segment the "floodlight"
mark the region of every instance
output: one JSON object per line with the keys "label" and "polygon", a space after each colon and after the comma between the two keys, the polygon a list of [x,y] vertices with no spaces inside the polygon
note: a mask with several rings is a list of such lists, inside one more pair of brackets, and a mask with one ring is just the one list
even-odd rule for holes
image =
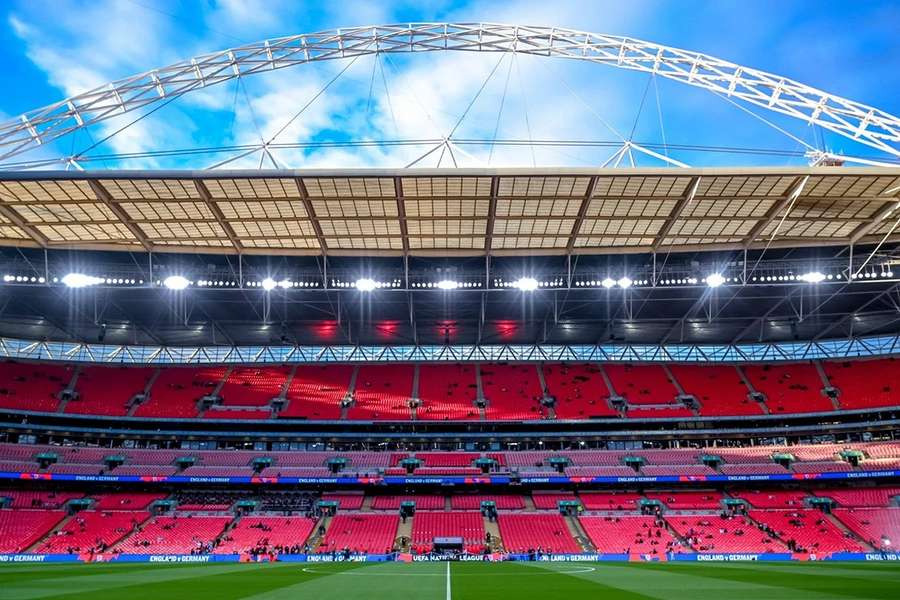
{"label": "floodlight", "polygon": [[632,286],[633,282],[629,277],[625,276],[621,278],[620,278],[617,283],[621,289],[626,289]]}
{"label": "floodlight", "polygon": [[616,282],[612,279],[608,277],[601,281],[601,285],[605,288],[609,289],[615,286]]}
{"label": "floodlight", "polygon": [[166,278],[163,282],[164,286],[169,289],[178,291],[183,290],[188,287],[190,283],[188,279],[182,276],[178,275],[174,275]]}
{"label": "floodlight", "polygon": [[100,278],[78,273],[69,273],[62,278],[62,283],[71,288],[81,288],[101,283],[102,279]]}
{"label": "floodlight", "polygon": [[266,277],[261,283],[262,287],[265,291],[270,291],[274,289],[278,284],[271,278]]}
{"label": "floodlight", "polygon": [[721,274],[717,273],[713,273],[706,277],[705,281],[708,286],[712,288],[716,288],[719,287],[725,283],[725,278]]}
{"label": "floodlight", "polygon": [[818,283],[826,279],[826,276],[820,272],[817,271],[804,274],[799,276],[798,279],[810,283]]}
{"label": "floodlight", "polygon": [[519,279],[513,283],[514,287],[515,287],[522,291],[535,291],[538,287],[538,282],[536,279],[528,277],[524,277]]}
{"label": "floodlight", "polygon": [[460,286],[459,282],[451,280],[441,280],[436,285],[439,289],[446,290],[453,290],[459,288]]}
{"label": "floodlight", "polygon": [[366,292],[371,292],[378,286],[374,280],[366,278],[356,280],[355,286],[359,291]]}

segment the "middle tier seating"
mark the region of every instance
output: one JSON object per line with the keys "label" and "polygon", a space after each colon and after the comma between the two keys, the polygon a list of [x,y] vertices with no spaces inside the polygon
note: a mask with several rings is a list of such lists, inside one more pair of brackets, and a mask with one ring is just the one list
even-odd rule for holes
{"label": "middle tier seating", "polygon": [[721,492],[711,490],[709,491],[682,491],[660,492],[649,491],[644,494],[648,499],[652,499],[660,501],[670,510],[697,510],[720,509],[723,497]]}
{"label": "middle tier seating", "polygon": [[445,496],[441,495],[388,495],[375,497],[371,508],[377,510],[398,510],[403,502],[414,502],[417,510],[444,510],[446,501]]}
{"label": "middle tier seating", "polygon": [[477,510],[481,508],[482,502],[495,502],[495,507],[499,510],[521,510],[525,508],[525,504],[522,496],[513,494],[497,495],[480,495],[460,494],[456,493],[450,496],[452,510]]}
{"label": "middle tier seating", "polygon": [[532,493],[532,500],[535,508],[541,510],[557,510],[559,501],[576,501],[575,493],[569,492],[550,492],[536,491]]}

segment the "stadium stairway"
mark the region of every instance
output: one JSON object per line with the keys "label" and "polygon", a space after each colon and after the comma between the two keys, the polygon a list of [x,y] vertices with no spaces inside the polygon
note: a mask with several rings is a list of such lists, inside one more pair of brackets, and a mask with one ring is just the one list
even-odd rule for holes
{"label": "stadium stairway", "polygon": [[869,551],[877,552],[879,549],[875,547],[866,540],[851,529],[836,516],[830,513],[823,513],[830,522],[847,536],[856,541],[865,549]]}
{"label": "stadium stairway", "polygon": [[[290,401],[288,398],[288,393],[290,389],[297,372],[298,367],[295,363],[291,368],[277,397],[282,401],[282,405],[281,412],[288,408]],[[275,420],[280,412],[273,409],[271,418]]]}
{"label": "stadium stairway", "polygon": [[[228,366],[226,370],[213,389],[203,395],[214,396],[219,396],[223,387],[234,369],[234,366]],[[196,402],[198,409],[197,419],[205,417],[206,410],[199,410],[201,403],[199,397]]]}
{"label": "stadium stairway", "polygon": [[[315,549],[319,547],[323,539],[327,533],[333,519],[333,516],[329,515],[322,515],[313,528],[308,538],[304,541],[310,548]],[[319,533],[320,527],[322,531],[321,536]]]}
{"label": "stadium stairway", "polygon": [[23,550],[26,553],[32,553],[38,549],[60,530],[68,524],[73,519],[75,515],[67,515],[54,526],[50,529],[34,543]]}
{"label": "stadium stairway", "polygon": [[489,546],[490,551],[495,552],[504,552],[499,526],[497,520],[491,521],[485,517],[483,520],[485,533],[491,535],[491,542]]}
{"label": "stadium stairway", "polygon": [[[735,365],[735,369],[739,375],[740,378],[749,391],[749,393],[754,395],[759,393],[750,380],[740,365]],[[765,401],[757,403],[764,415],[771,414],[771,411]]]}
{"label": "stadium stairway", "polygon": [[596,552],[596,549],[576,516],[568,515],[564,517],[564,519],[570,534],[586,553],[591,553]]}
{"label": "stadium stairway", "polygon": [[[153,386],[160,376],[162,371],[160,368],[156,368],[148,380],[143,391],[145,400],[150,397]],[[133,417],[143,402],[137,401],[130,404],[126,413],[126,417]]]}
{"label": "stadium stairway", "polygon": [[[813,364],[823,384],[824,388],[834,387],[829,378],[821,361],[813,361]],[[830,397],[832,405],[835,411],[842,410],[839,393],[836,397]]]}
{"label": "stadium stairway", "polygon": [[[63,388],[62,392],[71,391],[76,389],[77,380],[82,368],[83,367],[77,364],[73,370],[72,376],[68,384]],[[63,399],[60,394],[59,398],[61,398],[55,412],[60,413],[64,413],[70,397],[68,395]]]}
{"label": "stadium stairway", "polygon": [[533,500],[530,494],[523,495],[523,499],[525,506],[525,512],[535,512],[536,510]]}
{"label": "stadium stairway", "polygon": [[[353,368],[347,390],[347,396],[354,397],[357,381],[359,370],[359,364],[353,366]],[[347,420],[349,412],[355,402],[346,406],[342,405],[340,419],[343,420]]]}
{"label": "stadium stairway", "polygon": [[[548,397],[550,394],[546,381],[543,369],[541,365],[537,365],[537,372],[538,378],[542,392],[543,397]],[[555,420],[557,418],[556,415],[555,407],[547,407],[547,418],[551,420]]]}
{"label": "stadium stairway", "polygon": [[397,530],[394,542],[394,546],[401,549],[403,551],[409,551],[412,538],[413,521],[417,517],[407,518],[405,523],[398,515],[398,523]]}

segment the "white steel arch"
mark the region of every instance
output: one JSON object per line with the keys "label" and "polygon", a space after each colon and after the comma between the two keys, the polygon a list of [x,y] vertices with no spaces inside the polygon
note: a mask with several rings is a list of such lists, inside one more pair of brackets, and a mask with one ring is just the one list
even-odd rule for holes
{"label": "white steel arch", "polygon": [[580,60],[658,75],[817,125],[896,157],[900,157],[900,118],[884,111],[807,86],[797,81],[702,54],[630,38],[551,27],[480,23],[415,23],[411,24],[362,26],[272,39],[201,56],[119,80],[104,86],[23,114],[0,125],[0,160],[16,156],[67,134],[118,115],[163,102],[197,89],[225,82],[238,77],[313,62],[348,58],[375,53],[408,53],[441,51],[508,52]]}

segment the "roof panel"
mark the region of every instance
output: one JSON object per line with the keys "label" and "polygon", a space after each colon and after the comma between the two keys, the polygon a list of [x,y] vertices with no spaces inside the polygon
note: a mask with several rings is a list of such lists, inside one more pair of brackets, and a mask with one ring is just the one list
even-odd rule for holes
{"label": "roof panel", "polygon": [[308,193],[311,198],[364,198],[397,197],[393,178],[381,177],[356,177],[352,178],[336,177],[334,178],[304,178],[303,183]]}
{"label": "roof panel", "polygon": [[487,217],[489,212],[489,200],[485,198],[441,198],[415,199],[403,198],[404,207],[407,218],[424,217]]}
{"label": "roof panel", "polygon": [[416,197],[420,198],[429,197],[481,197],[486,198],[490,196],[491,184],[491,177],[402,177],[401,182],[404,197]]}

